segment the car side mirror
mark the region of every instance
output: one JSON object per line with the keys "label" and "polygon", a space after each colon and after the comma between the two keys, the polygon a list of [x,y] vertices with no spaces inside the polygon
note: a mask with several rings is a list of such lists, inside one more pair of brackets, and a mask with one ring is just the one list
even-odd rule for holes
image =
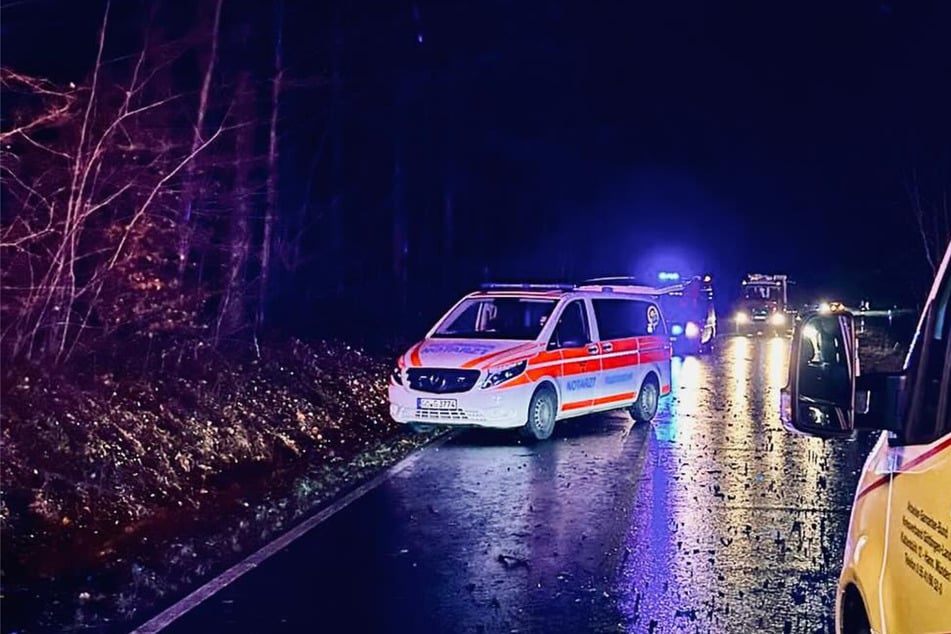
{"label": "car side mirror", "polygon": [[[853,315],[842,310],[832,314],[815,312],[805,315],[794,331],[787,384],[781,391],[781,419],[787,429],[796,433],[823,438],[850,437],[855,428],[856,400],[857,349]],[[862,403],[862,413],[866,406]]]}

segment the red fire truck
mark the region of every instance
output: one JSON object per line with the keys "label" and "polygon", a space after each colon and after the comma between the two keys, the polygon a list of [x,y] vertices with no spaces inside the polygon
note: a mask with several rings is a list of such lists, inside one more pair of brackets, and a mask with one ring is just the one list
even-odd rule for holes
{"label": "red fire truck", "polygon": [[749,274],[742,280],[740,297],[733,318],[737,334],[787,334],[792,331],[796,312],[789,307],[787,292],[789,281],[787,275],[757,274]]}

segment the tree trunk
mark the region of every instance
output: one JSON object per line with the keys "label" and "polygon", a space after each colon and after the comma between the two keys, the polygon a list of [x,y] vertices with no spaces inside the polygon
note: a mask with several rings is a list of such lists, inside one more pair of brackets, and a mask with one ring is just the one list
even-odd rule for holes
{"label": "tree trunk", "polygon": [[228,255],[225,286],[219,313],[216,341],[239,332],[247,325],[246,292],[247,265],[250,247],[250,228],[252,185],[250,181],[254,147],[254,88],[250,73],[243,70],[238,78],[236,115],[240,126],[237,132],[235,146],[235,169],[234,202],[229,224]]}
{"label": "tree trunk", "polygon": [[331,201],[329,213],[330,253],[330,264],[329,269],[334,277],[331,282],[337,296],[341,295],[345,289],[346,271],[345,231],[343,219],[343,194],[345,190],[342,165],[342,142],[343,108],[341,102],[341,64],[343,40],[339,7],[335,15],[332,56],[332,93],[331,118],[330,123],[332,140],[332,182]]}
{"label": "tree trunk", "polygon": [[279,154],[277,127],[279,118],[280,95],[283,75],[282,58],[283,22],[283,2],[279,0],[276,6],[276,27],[274,57],[274,74],[271,95],[271,116],[269,128],[268,170],[267,183],[267,197],[262,240],[260,283],[257,318],[257,327],[263,326],[267,304],[272,256],[273,229],[277,215],[278,200]]}
{"label": "tree trunk", "polygon": [[393,244],[392,263],[399,301],[401,319],[405,319],[408,305],[407,286],[408,278],[407,274],[408,234],[406,213],[404,203],[404,181],[401,143],[397,141],[394,154],[394,164],[392,198],[393,214],[393,223],[392,232]]}
{"label": "tree trunk", "polygon": [[[191,153],[195,153],[202,143],[212,81],[217,60],[221,13],[223,0],[216,0],[210,40],[211,46],[208,61],[206,65],[199,97],[199,104],[191,144]],[[199,195],[196,171],[196,162],[192,161],[187,168],[184,184],[184,195],[181,234],[178,247],[178,274],[179,286],[182,286],[187,267],[191,241],[193,208]]]}

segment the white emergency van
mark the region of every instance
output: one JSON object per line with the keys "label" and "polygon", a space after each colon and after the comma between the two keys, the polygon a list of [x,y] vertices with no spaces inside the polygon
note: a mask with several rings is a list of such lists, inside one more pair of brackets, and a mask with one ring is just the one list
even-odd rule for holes
{"label": "white emergency van", "polygon": [[527,436],[541,440],[550,437],[556,421],[595,412],[626,407],[637,421],[650,421],[656,414],[660,398],[670,393],[671,343],[658,303],[637,292],[607,287],[515,285],[489,285],[464,297],[440,319],[424,338],[399,358],[388,385],[391,418],[420,430],[435,424],[521,429]]}

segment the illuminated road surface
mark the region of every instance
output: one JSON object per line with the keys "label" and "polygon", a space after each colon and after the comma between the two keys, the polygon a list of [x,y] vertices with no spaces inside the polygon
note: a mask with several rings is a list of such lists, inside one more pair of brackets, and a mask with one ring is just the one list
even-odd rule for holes
{"label": "illuminated road surface", "polygon": [[634,425],[624,412],[561,423],[552,441],[527,447],[508,434],[466,431],[406,469],[174,623],[167,632],[831,632],[834,589],[855,481],[869,442],[831,443],[791,436],[781,429],[777,415],[778,390],[785,381],[788,340],[727,338],[711,357],[675,359],[673,396],[652,425]]}

